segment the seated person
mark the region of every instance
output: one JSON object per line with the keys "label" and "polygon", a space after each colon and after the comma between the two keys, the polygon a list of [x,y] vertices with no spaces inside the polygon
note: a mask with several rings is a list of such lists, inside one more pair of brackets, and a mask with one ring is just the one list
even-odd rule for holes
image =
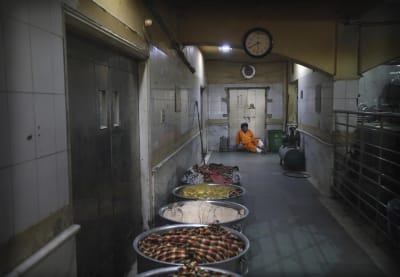
{"label": "seated person", "polygon": [[254,136],[253,132],[249,129],[248,128],[248,124],[246,123],[242,123],[241,125],[241,129],[237,134],[235,144],[236,142],[236,148],[241,143],[244,147],[246,149],[252,152],[263,153],[265,153],[265,148],[263,142],[259,139],[254,137]]}

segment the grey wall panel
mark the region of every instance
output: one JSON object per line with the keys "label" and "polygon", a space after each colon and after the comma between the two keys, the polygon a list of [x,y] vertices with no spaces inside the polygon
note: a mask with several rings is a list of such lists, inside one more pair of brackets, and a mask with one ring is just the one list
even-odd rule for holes
{"label": "grey wall panel", "polygon": [[181,178],[186,170],[196,163],[196,161],[201,161],[201,151],[200,138],[198,135],[195,139],[162,166],[159,170],[154,173],[155,195],[155,205],[154,209],[156,211],[163,206],[175,200],[172,194],[172,189],[181,184]]}

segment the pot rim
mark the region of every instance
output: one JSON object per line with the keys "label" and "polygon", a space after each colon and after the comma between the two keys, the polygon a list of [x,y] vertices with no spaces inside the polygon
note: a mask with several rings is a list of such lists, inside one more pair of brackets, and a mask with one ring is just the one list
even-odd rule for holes
{"label": "pot rim", "polygon": [[188,223],[174,220],[167,218],[163,215],[165,211],[166,210],[174,205],[181,205],[181,206],[186,203],[193,202],[208,202],[208,203],[231,208],[238,210],[243,209],[244,211],[244,215],[240,218],[233,220],[223,222],[215,223],[218,225],[229,224],[238,222],[243,220],[246,219],[250,212],[248,208],[242,204],[230,201],[214,200],[208,200],[200,199],[196,200],[193,199],[189,200],[185,200],[173,202],[166,205],[160,208],[158,212],[159,216],[165,220],[179,224],[185,223],[188,224],[192,224]]}
{"label": "pot rim", "polygon": [[[177,271],[182,265],[177,265],[175,266],[163,267],[155,269],[150,270],[145,272],[139,273],[134,276],[139,277],[149,277],[154,276],[154,274],[172,273]],[[228,270],[217,268],[206,266],[198,266],[202,269],[205,270],[209,270],[215,272],[226,274],[228,274],[234,277],[241,277],[243,276],[239,274]]]}
{"label": "pot rim", "polygon": [[[143,254],[138,247],[139,241],[140,241],[149,235],[153,233],[171,230],[171,229],[184,228],[195,228],[209,226],[209,224],[175,224],[171,225],[166,225],[154,228],[148,230],[143,232],[137,236],[135,238],[133,242],[133,247],[136,253],[142,257],[146,259],[150,260],[154,262],[166,265],[183,265],[183,263],[174,263],[166,262],[155,259]],[[222,264],[238,259],[247,253],[250,247],[250,243],[247,237],[243,234],[231,228],[224,226],[219,226],[241,238],[245,245],[245,246],[242,252],[237,255],[238,256],[233,257],[223,260],[211,263],[199,264],[201,266],[209,266]]]}
{"label": "pot rim", "polygon": [[177,197],[182,199],[191,200],[228,200],[238,198],[242,196],[246,193],[246,189],[244,187],[232,184],[225,184],[207,183],[203,183],[212,186],[226,186],[233,187],[237,189],[239,189],[243,192],[240,195],[232,197],[226,198],[213,198],[209,199],[197,198],[186,197],[178,194],[177,192],[182,189],[189,186],[199,185],[200,184],[196,184],[184,185],[176,187],[172,190],[172,194]]}

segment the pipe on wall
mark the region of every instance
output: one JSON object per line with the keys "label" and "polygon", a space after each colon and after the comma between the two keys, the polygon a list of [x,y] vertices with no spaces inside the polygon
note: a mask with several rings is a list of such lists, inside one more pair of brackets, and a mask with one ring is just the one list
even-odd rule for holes
{"label": "pipe on wall", "polygon": [[74,224],[69,227],[49,242],[28,258],[20,264],[9,273],[5,277],[13,277],[22,276],[35,266],[37,265],[67,241],[77,234],[80,229],[80,225]]}
{"label": "pipe on wall", "polygon": [[156,165],[152,168],[151,173],[151,182],[150,187],[151,193],[150,191],[151,196],[150,203],[151,207],[150,208],[150,222],[155,216],[156,212],[153,207],[156,207],[155,198],[155,180],[157,172],[169,161],[174,157],[188,145],[201,134],[198,132],[194,135],[178,148],[173,152]]}

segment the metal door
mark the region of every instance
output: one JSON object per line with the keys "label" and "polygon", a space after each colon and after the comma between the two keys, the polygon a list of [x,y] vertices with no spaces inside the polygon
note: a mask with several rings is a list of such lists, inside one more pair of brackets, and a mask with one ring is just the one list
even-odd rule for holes
{"label": "metal door", "polygon": [[260,138],[264,140],[265,132],[265,113],[266,115],[265,106],[265,97],[266,89],[253,89],[229,89],[229,131],[230,145],[234,145],[237,132],[240,130],[240,126],[242,122],[247,122],[250,130],[252,130],[255,136]]}
{"label": "metal door", "polygon": [[135,61],[96,42],[68,33],[67,33],[69,122],[70,126],[72,193],[73,197],[74,221],[82,226],[81,230],[77,238],[77,260],[79,276],[124,276],[132,264],[134,257],[130,245],[132,240],[141,230],[139,170],[138,127],[138,99],[137,66]]}

